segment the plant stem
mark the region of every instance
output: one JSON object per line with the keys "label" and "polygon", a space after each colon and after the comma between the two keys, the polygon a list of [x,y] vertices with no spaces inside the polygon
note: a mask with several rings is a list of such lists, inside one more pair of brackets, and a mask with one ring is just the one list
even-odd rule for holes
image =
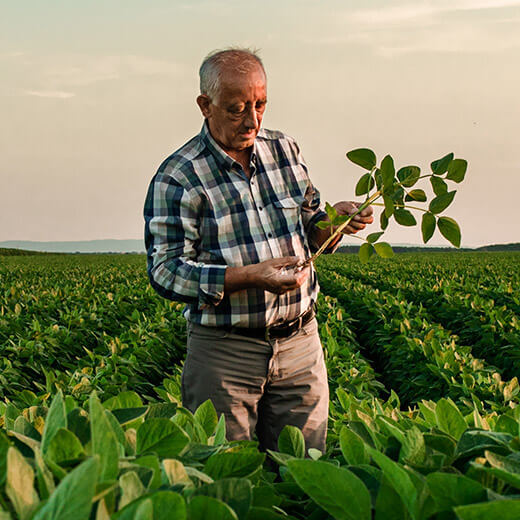
{"label": "plant stem", "polygon": [[334,232],[321,246],[311,257],[302,264],[302,268],[308,265],[314,261],[324,252],[332,241],[341,234],[341,233],[347,226],[353,217],[357,215],[381,196],[382,192],[378,190],[364,202],[359,206],[357,211],[349,216],[347,220],[342,224],[338,226]]}
{"label": "plant stem", "polygon": [[[413,206],[403,205],[398,204],[394,204],[395,207],[399,208],[403,208],[412,209],[424,212],[428,212],[428,210],[426,209]],[[385,205],[381,203],[373,203],[374,206],[379,206],[384,207]]]}

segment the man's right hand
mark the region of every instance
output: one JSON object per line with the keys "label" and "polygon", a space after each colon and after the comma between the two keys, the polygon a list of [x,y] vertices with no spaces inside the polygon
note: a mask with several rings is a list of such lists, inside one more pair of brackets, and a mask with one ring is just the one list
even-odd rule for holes
{"label": "man's right hand", "polygon": [[267,260],[259,263],[241,267],[229,267],[226,269],[225,282],[225,292],[229,293],[248,288],[257,288],[277,294],[282,294],[300,287],[310,275],[310,268],[307,267],[299,271],[294,269],[300,262],[300,257],[294,256]]}

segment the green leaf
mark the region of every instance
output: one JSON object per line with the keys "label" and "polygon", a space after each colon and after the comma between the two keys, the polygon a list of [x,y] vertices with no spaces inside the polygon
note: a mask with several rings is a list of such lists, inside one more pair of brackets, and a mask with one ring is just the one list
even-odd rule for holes
{"label": "green leaf", "polygon": [[334,226],[333,225],[330,221],[322,220],[315,224],[319,229],[330,229]]}
{"label": "green leaf", "polygon": [[207,436],[213,435],[217,426],[218,420],[217,414],[214,406],[212,402],[208,399],[198,407],[194,414],[195,421],[198,421],[204,430]]}
{"label": "green leaf", "polygon": [[454,403],[449,399],[442,398],[437,404],[435,410],[438,426],[440,430],[450,435],[457,440],[461,438],[462,434],[467,430],[467,425],[462,414]]}
{"label": "green leaf", "polygon": [[0,488],[4,483],[6,478],[7,470],[7,454],[9,446],[9,442],[5,434],[0,429]]}
{"label": "green leaf", "polygon": [[110,398],[103,402],[103,406],[107,409],[113,411],[113,410],[131,408],[139,408],[143,406],[142,400],[136,392],[132,391],[126,391],[122,392],[116,396]]}
{"label": "green leaf", "polygon": [[393,214],[395,207],[393,199],[389,196],[383,195],[384,205],[385,205],[385,209],[383,213],[386,218],[386,222],[388,222],[388,218]]}
{"label": "green leaf", "polygon": [[385,213],[386,212],[386,208],[385,211],[381,212],[380,217],[380,226],[382,230],[385,230],[388,226],[389,220]]}
{"label": "green leaf", "polygon": [[153,515],[153,503],[151,499],[146,499],[139,503],[134,516],[134,520],[153,520],[154,516]]}
{"label": "green leaf", "polygon": [[338,214],[336,209],[327,202],[326,201],[325,210],[331,222],[334,220],[334,219]]}
{"label": "green leaf", "polygon": [[438,214],[445,210],[449,206],[453,200],[456,193],[456,191],[452,191],[440,195],[436,197],[430,202],[429,209],[430,213]]}
{"label": "green leaf", "polygon": [[432,237],[434,233],[436,225],[436,220],[434,214],[427,212],[423,214],[421,227],[423,242],[426,244]]}
{"label": "green leaf", "polygon": [[133,422],[144,417],[147,413],[149,407],[138,407],[136,408],[131,408],[115,409],[111,410],[111,414],[115,417],[120,426],[124,426],[128,425]]}
{"label": "green leaf", "polygon": [[405,201],[410,201],[425,202],[427,199],[425,192],[421,189],[415,189],[408,192],[405,198]]}
{"label": "green leaf", "polygon": [[397,172],[397,176],[403,187],[411,187],[419,180],[420,174],[420,168],[416,166],[407,166],[402,168]]}
{"label": "green leaf", "polygon": [[298,458],[305,458],[305,440],[303,434],[296,426],[286,425],[281,432],[278,439],[278,450],[282,453],[288,454]]}
{"label": "green leaf", "polygon": [[466,430],[463,434],[458,442],[456,450],[456,458],[468,458],[483,455],[486,449],[496,451],[502,450],[510,453],[509,444],[513,437],[509,434],[482,430]]}
{"label": "green leaf", "polygon": [[376,163],[376,156],[372,150],[364,148],[352,150],[346,154],[348,159],[352,162],[368,170],[370,170],[375,167]]}
{"label": "green leaf", "polygon": [[347,427],[343,426],[341,429],[339,438],[341,451],[345,459],[349,465],[356,465],[369,464],[370,458],[365,449],[365,443],[359,436]]}
{"label": "green leaf", "polygon": [[417,500],[417,491],[407,471],[398,464],[377,450],[367,446],[368,451],[375,462],[381,469],[389,482],[401,498],[412,518],[416,518]]}
{"label": "green leaf", "polygon": [[265,507],[252,507],[247,517],[247,520],[293,520],[294,517],[283,514],[277,513],[273,510]]}
{"label": "green leaf", "polygon": [[15,510],[21,520],[28,519],[39,503],[39,499],[34,486],[34,472],[31,466],[17,449],[13,447],[9,447],[7,453],[7,464],[6,493],[14,507]]}
{"label": "green leaf", "polygon": [[455,182],[458,183],[462,182],[464,180],[467,168],[467,161],[463,159],[453,159],[450,163],[448,167],[448,173],[446,178]]}
{"label": "green leaf", "polygon": [[384,233],[382,232],[375,232],[377,233],[372,233],[367,236],[366,238],[367,242],[371,243],[375,243]]}
{"label": "green leaf", "polygon": [[493,467],[489,467],[481,465],[471,461],[470,464],[471,466],[481,472],[486,473],[504,481],[504,482],[517,489],[520,489],[520,474],[511,472],[504,469]]}
{"label": "green leaf", "polygon": [[206,462],[203,472],[216,480],[228,477],[245,477],[253,473],[261,467],[265,458],[265,454],[255,451],[245,449],[239,452],[218,453],[210,457]]}
{"label": "green leaf", "polygon": [[442,178],[433,176],[431,177],[430,178],[430,182],[432,186],[432,188],[436,196],[438,196],[444,194],[448,192],[448,186],[444,180]]}
{"label": "green leaf", "polygon": [[[193,495],[203,495],[217,499],[225,503],[232,508],[240,520],[245,520],[250,509],[253,499],[253,490],[251,482],[247,479],[243,478],[225,478],[217,481],[211,484],[205,484],[195,490]],[[258,490],[258,486],[254,489]]]}
{"label": "green leaf", "polygon": [[161,486],[161,472],[160,461],[156,455],[147,455],[140,457],[134,461],[136,465],[141,467],[147,470],[151,471],[150,481],[148,482],[142,479],[148,490],[155,490]]}
{"label": "green leaf", "polygon": [[398,494],[387,478],[383,475],[380,481],[380,485],[377,494],[375,506],[375,520],[401,520],[410,518],[406,511],[406,507]]}
{"label": "green leaf", "polygon": [[517,520],[520,516],[520,500],[510,499],[503,499],[494,501],[456,507],[455,512],[459,520],[489,520],[493,519],[508,520]]}
{"label": "green leaf", "polygon": [[189,442],[189,437],[184,433],[180,427],[168,419],[164,418],[153,418],[145,421],[137,430],[136,447],[137,454],[142,454],[151,452],[155,453],[162,458],[174,458],[179,455]]}
{"label": "green leaf", "polygon": [[450,153],[440,159],[436,160],[431,163],[431,168],[432,172],[436,175],[441,175],[445,173],[448,169],[449,164],[453,160],[454,154]]}
{"label": "green leaf", "polygon": [[356,186],[355,191],[356,196],[360,196],[366,194],[374,187],[375,183],[374,178],[368,173],[362,176],[359,180]]}
{"label": "green leaf", "polygon": [[390,245],[386,242],[378,242],[380,243],[375,243],[374,246],[376,252],[380,257],[385,258],[390,258],[394,256],[394,253]]}
{"label": "green leaf", "polygon": [[288,462],[289,471],[301,488],[322,508],[337,520],[369,520],[371,516],[371,504],[370,495],[366,487],[360,479],[350,471],[322,461],[300,460],[295,459]]}
{"label": "green leaf", "polygon": [[71,432],[62,428],[56,432],[49,445],[47,453],[47,457],[57,464],[66,465],[81,459],[85,456],[85,453],[82,445],[78,438]]}
{"label": "green leaf", "polygon": [[333,227],[334,226],[338,226],[342,224],[351,218],[350,215],[337,215],[332,222]]}
{"label": "green leaf", "polygon": [[43,431],[41,448],[43,455],[46,455],[50,442],[53,437],[60,428],[67,428],[67,417],[64,399],[60,389],[53,398],[49,411],[45,420],[44,431]]}
{"label": "green leaf", "polygon": [[170,491],[159,491],[154,493],[146,495],[130,503],[118,512],[111,516],[112,520],[134,520],[137,511],[143,502],[150,500],[153,505],[153,520],[186,520],[186,505],[182,496],[177,493]]}
{"label": "green leaf", "polygon": [[429,474],[426,479],[428,487],[435,501],[439,512],[444,511],[451,511],[453,507],[463,505],[486,501],[487,497],[486,489],[478,482],[465,476],[451,473],[437,472]]}
{"label": "green leaf", "polygon": [[226,442],[226,431],[225,416],[221,413],[215,432],[214,441],[214,445],[216,446],[222,444]]}
{"label": "green leaf", "polygon": [[119,503],[119,509],[121,509],[134,500],[135,500],[144,494],[146,490],[143,484],[135,471],[128,471],[119,477],[119,484],[121,491],[121,497]]}
{"label": "green leaf", "polygon": [[402,447],[399,456],[399,462],[415,466],[422,465],[426,457],[426,447],[423,433],[414,425],[410,429],[406,430],[404,439],[402,442]]}
{"label": "green leaf", "polygon": [[360,246],[360,248],[358,254],[361,263],[365,263],[368,262],[369,258],[375,253],[375,250],[373,245],[369,243],[365,243]]}
{"label": "green leaf", "polygon": [[390,188],[394,182],[395,174],[395,170],[393,158],[389,155],[386,155],[382,161],[380,171],[382,176],[383,186],[386,189]]}
{"label": "green leaf", "polygon": [[94,392],[89,399],[89,412],[91,433],[92,451],[92,455],[99,455],[99,464],[100,480],[116,480],[118,472],[119,449],[115,435],[105,414],[105,410]]}
{"label": "green leaf", "polygon": [[79,520],[88,518],[92,507],[92,502],[96,487],[98,471],[98,461],[94,458],[90,458],[79,465],[64,478],[60,483],[45,505],[36,513],[33,520],[66,520],[75,519]]}
{"label": "green leaf", "polygon": [[440,217],[437,224],[440,232],[450,243],[456,247],[460,247],[461,241],[461,234],[460,229],[458,225],[455,220],[449,217]]}
{"label": "green leaf", "polygon": [[401,225],[406,226],[413,226],[417,223],[415,218],[411,212],[405,209],[401,208],[397,208],[394,212],[394,217],[397,222]]}
{"label": "green leaf", "polygon": [[221,501],[211,497],[201,495],[192,498],[188,505],[188,516],[190,520],[206,520],[210,519],[215,520],[237,520],[237,517],[235,513],[228,505]]}
{"label": "green leaf", "polygon": [[41,436],[37,429],[22,415],[15,420],[13,431],[14,431],[37,441],[41,441]]}

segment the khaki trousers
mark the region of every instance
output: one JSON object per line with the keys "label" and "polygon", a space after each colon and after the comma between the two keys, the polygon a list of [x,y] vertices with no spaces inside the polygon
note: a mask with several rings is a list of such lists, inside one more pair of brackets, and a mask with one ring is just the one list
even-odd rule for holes
{"label": "khaki trousers", "polygon": [[277,438],[285,425],[292,425],[301,429],[306,441],[306,449],[313,447],[325,452],[329,395],[326,372],[316,319],[313,319],[290,338],[268,341],[250,338],[215,328],[202,326],[188,322],[187,354],[182,375],[182,398],[184,406],[193,411],[207,399],[211,399],[218,413],[225,415],[228,440],[250,440],[256,431],[261,449],[277,450]]}

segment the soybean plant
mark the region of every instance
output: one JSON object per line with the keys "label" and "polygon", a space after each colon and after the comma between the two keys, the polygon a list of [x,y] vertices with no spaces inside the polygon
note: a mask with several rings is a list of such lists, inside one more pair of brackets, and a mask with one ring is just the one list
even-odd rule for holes
{"label": "soybean plant", "polygon": [[[357,183],[355,190],[357,196],[365,196],[365,200],[359,205],[357,211],[349,215],[339,215],[334,207],[327,203],[326,210],[329,220],[317,223],[319,229],[330,229],[330,236],[304,265],[314,261],[340,234],[354,217],[370,205],[385,207],[380,216],[380,231],[371,233],[365,238],[360,238],[364,241],[359,250],[359,257],[362,262],[367,262],[374,253],[386,258],[393,256],[393,251],[389,243],[379,241],[393,218],[399,225],[412,227],[418,224],[412,211],[422,212],[421,228],[423,241],[425,245],[432,237],[436,228],[455,247],[460,247],[461,235],[459,226],[453,218],[441,214],[448,208],[453,201],[457,190],[450,190],[447,180],[458,184],[463,181],[467,170],[467,160],[454,158],[454,154],[450,153],[431,163],[431,173],[422,175],[419,166],[404,166],[396,171],[392,156],[386,154],[378,168],[375,152],[366,148],[359,148],[346,153],[348,159],[366,170]],[[428,179],[434,194],[429,203],[426,191],[415,186],[418,182]]]}

